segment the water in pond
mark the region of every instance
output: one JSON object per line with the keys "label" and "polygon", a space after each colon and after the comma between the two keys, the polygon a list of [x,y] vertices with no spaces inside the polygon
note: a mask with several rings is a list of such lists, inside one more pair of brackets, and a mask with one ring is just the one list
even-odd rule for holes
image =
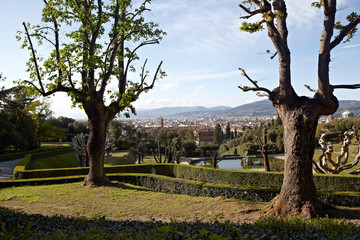
{"label": "water in pond", "polygon": [[[242,164],[240,159],[232,159],[220,160],[217,165],[217,168],[221,169],[238,170],[248,170],[255,169],[264,168],[263,158],[252,158],[253,165],[244,165]],[[272,171],[282,171],[283,169],[283,160],[274,158],[270,158],[269,160],[270,164],[270,167]],[[212,163],[211,160],[204,160],[200,161],[197,161],[192,163],[191,165],[196,166],[212,167]]]}

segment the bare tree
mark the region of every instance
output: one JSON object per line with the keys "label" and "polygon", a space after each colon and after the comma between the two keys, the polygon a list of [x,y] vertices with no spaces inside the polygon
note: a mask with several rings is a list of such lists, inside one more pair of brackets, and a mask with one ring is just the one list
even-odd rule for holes
{"label": "bare tree", "polygon": [[[244,91],[255,91],[267,95],[273,104],[284,125],[284,147],[285,151],[284,178],[280,194],[269,203],[267,209],[270,214],[282,216],[295,215],[301,215],[309,218],[324,214],[322,205],[317,199],[315,186],[312,174],[312,161],[314,150],[314,140],[317,123],[320,116],[334,113],[337,109],[339,104],[333,93],[334,89],[343,88],[352,89],[359,88],[360,84],[352,85],[331,85],[329,77],[329,67],[331,51],[344,40],[348,41],[352,38],[360,21],[360,17],[355,13],[350,14],[348,24],[344,26],[335,22],[336,6],[336,0],[323,0],[312,5],[323,9],[324,18],[318,58],[318,88],[312,98],[298,96],[292,86],[291,79],[290,65],[291,57],[287,42],[288,32],[286,21],[287,17],[286,0],[248,0],[238,6],[247,14],[242,19],[248,19],[256,15],[262,16],[261,21],[250,23],[245,21],[240,29],[251,33],[264,29],[264,25],[276,51],[276,55],[279,62],[279,86],[272,91],[266,88],[259,86],[257,82],[250,78],[243,69],[239,69],[253,86],[249,87],[238,86]],[[338,35],[334,36],[334,28],[339,30]],[[255,10],[245,5],[255,6]]]}

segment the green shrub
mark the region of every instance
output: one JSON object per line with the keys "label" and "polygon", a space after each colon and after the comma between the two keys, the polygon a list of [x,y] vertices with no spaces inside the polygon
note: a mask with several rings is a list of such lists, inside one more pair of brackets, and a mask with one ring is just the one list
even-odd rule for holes
{"label": "green shrub", "polygon": [[16,179],[20,176],[18,176],[18,172],[22,172],[28,169],[32,159],[32,155],[31,154],[27,154],[17,165],[14,169],[13,173],[14,175],[14,179]]}
{"label": "green shrub", "polygon": [[231,170],[215,169],[211,168],[197,167],[185,165],[169,165],[172,169],[173,173],[175,177],[199,181],[202,182],[207,182],[221,184],[237,185],[246,186],[266,187],[271,188],[276,188],[280,189],[282,184],[283,178],[283,173],[268,172],[248,171]]}
{"label": "green shrub", "polygon": [[279,193],[279,189],[245,187],[205,183],[194,181],[163,176],[148,174],[122,174],[120,175],[112,175],[108,176],[111,180],[115,180],[155,190],[155,191],[173,194],[183,194],[193,196],[198,196],[215,197],[222,196],[228,198],[255,201],[269,201]]}

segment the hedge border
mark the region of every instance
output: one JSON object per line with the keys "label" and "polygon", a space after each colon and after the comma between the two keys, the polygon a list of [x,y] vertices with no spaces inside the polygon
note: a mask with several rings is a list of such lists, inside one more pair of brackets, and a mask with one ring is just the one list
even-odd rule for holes
{"label": "hedge border", "polygon": [[14,179],[22,179],[22,176],[21,176],[24,171],[29,170],[30,165],[33,160],[59,155],[73,151],[71,147],[62,147],[64,148],[54,149],[56,150],[42,152],[27,154],[18,164],[14,169],[13,174]]}
{"label": "hedge border", "polygon": [[[125,165],[110,167],[105,167],[105,174],[116,173],[157,173],[155,174],[178,178],[218,184],[235,185],[262,187],[280,189],[283,181],[283,173],[267,172],[229,170],[215,169],[178,164],[142,164],[140,165]],[[314,181],[318,191],[329,192],[360,192],[360,176],[343,176],[314,174]],[[88,167],[82,168],[67,168],[59,169],[33,170],[17,171],[15,175],[15,179],[46,178],[52,177],[56,177],[76,175],[87,175],[88,171]]]}

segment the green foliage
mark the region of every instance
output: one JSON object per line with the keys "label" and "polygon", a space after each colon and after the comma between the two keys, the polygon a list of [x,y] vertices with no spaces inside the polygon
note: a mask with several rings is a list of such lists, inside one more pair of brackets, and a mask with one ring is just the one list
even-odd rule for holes
{"label": "green foliage", "polygon": [[215,127],[214,132],[213,143],[216,145],[220,145],[222,143],[223,139],[223,133],[221,125],[218,123]]}
{"label": "green foliage", "polygon": [[312,7],[321,8],[323,4],[323,0],[319,1],[313,2],[311,4]]}
{"label": "green foliage", "polygon": [[[232,153],[236,148],[239,155],[251,155],[259,153],[258,149],[258,143],[256,137],[261,137],[261,130],[258,126],[253,129],[249,128],[238,134],[238,136],[234,139],[230,140],[225,143],[228,148],[229,148],[228,152]],[[284,151],[283,140],[283,126],[281,121],[278,117],[278,119],[272,121],[266,124],[268,135],[268,143],[270,144],[269,153],[281,153]],[[221,149],[225,149],[224,145]]]}
{"label": "green foliage", "polygon": [[105,157],[104,164],[105,162],[105,166],[126,165],[134,163],[135,159],[135,155],[129,152],[115,152],[117,153],[113,153],[111,157]]}
{"label": "green foliage", "polygon": [[318,125],[316,135],[317,139],[320,137],[321,133],[326,132],[325,141],[330,141],[334,143],[338,143],[342,141],[343,135],[344,132],[352,129],[352,127],[357,127],[355,128],[360,129],[360,117],[351,117],[349,118],[343,118],[335,119],[328,123]]}
{"label": "green foliage", "polygon": [[[158,28],[158,24],[151,21],[147,22],[143,16],[145,12],[150,11],[148,7],[150,0],[145,0],[139,3],[134,3],[130,0],[122,1],[92,1],[87,4],[80,4],[76,1],[47,0],[42,11],[42,24],[36,25],[24,24],[25,31],[18,34],[17,39],[24,42],[22,47],[31,50],[32,54],[27,64],[30,80],[19,82],[44,95],[54,92],[67,92],[71,97],[74,105],[80,104],[85,100],[94,103],[104,104],[103,96],[107,93],[114,104],[110,105],[109,109],[116,113],[120,111],[135,112],[130,102],[136,101],[140,93],[148,90],[153,86],[144,82],[147,75],[146,66],[146,60],[141,71],[140,81],[131,81],[127,75],[129,71],[135,71],[134,61],[140,60],[136,50],[146,45],[157,44],[166,33]],[[118,90],[107,89],[108,84],[116,78],[119,86]],[[38,51],[41,52],[42,47],[50,54],[42,58],[38,56]],[[164,72],[159,68],[154,79],[165,76]],[[78,73],[82,79],[74,78]],[[99,97],[94,98],[95,91]],[[65,32],[60,37],[60,32]],[[33,43],[37,44],[38,48]]]}
{"label": "green foliage", "polygon": [[224,223],[214,222],[215,223],[191,222],[178,222],[172,221],[168,223],[163,222],[143,221],[112,221],[102,217],[92,219],[80,218],[71,218],[63,216],[48,217],[40,215],[30,215],[21,213],[11,210],[0,208],[0,220],[1,226],[0,237],[4,239],[79,239],[165,239],[220,239],[320,239],[356,239],[360,238],[360,233],[359,226],[354,224],[350,224],[343,221],[321,218],[310,220],[298,218],[290,218],[286,219],[270,217],[265,217],[261,218],[252,224],[236,224],[228,222]]}
{"label": "green foliage", "polygon": [[245,31],[250,33],[250,34],[264,30],[263,23],[264,22],[259,21],[258,22],[252,23],[247,22],[243,22],[241,27],[240,28],[241,31]]}

